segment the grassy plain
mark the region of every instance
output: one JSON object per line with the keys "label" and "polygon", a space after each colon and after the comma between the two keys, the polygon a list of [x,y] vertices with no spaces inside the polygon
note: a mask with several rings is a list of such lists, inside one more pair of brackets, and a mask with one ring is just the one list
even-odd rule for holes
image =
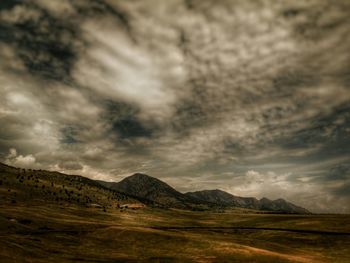
{"label": "grassy plain", "polygon": [[105,213],[102,209],[81,207],[76,205],[62,206],[54,204],[28,206],[23,204],[0,204],[0,254],[1,262],[334,262],[350,262],[350,215],[291,215],[257,214],[239,210],[234,210],[223,212],[201,212],[147,208],[136,210],[127,210],[122,212],[118,209],[110,208]]}

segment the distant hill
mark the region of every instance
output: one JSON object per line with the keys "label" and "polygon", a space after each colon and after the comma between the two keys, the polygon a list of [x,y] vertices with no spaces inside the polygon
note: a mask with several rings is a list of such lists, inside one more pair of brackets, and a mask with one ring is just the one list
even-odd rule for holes
{"label": "distant hill", "polygon": [[300,214],[310,214],[310,212],[306,209],[299,206],[297,206],[283,199],[271,200],[270,200],[266,198],[262,198],[259,202],[259,206],[260,210],[265,210],[279,212],[293,213]]}
{"label": "distant hill", "polygon": [[192,192],[185,193],[185,195],[202,201],[209,202],[215,204],[219,206],[230,207],[230,206],[255,209],[259,206],[258,205],[259,201],[255,198],[251,197],[243,197],[235,196],[224,191],[216,189],[217,190],[207,190]]}
{"label": "distant hill", "polygon": [[160,206],[168,207],[183,208],[193,208],[193,206],[198,205],[205,202],[201,202],[183,194],[177,191],[173,188],[159,179],[141,173],[137,173],[128,177],[117,183],[113,182],[113,183],[108,182],[98,181],[102,185],[109,188],[129,195],[134,196],[152,201]]}
{"label": "distant hill", "polygon": [[288,213],[307,214],[311,212],[303,208],[286,201],[284,199],[270,200],[266,198],[258,199],[250,197],[241,197],[230,194],[221,190],[215,189],[217,190],[206,190],[186,193],[185,195],[194,198],[207,202],[214,203],[219,206],[234,207],[248,208],[252,209],[270,211],[282,213]]}
{"label": "distant hill", "polygon": [[138,200],[122,193],[112,190],[101,185],[95,181],[85,177],[41,170],[23,169],[12,167],[0,162],[0,203],[29,203],[32,205],[45,203],[46,204],[74,205],[87,206],[116,207],[121,204],[128,203],[141,203]]}
{"label": "distant hill", "polygon": [[267,211],[279,213],[287,213],[308,214],[310,212],[303,208],[297,206],[282,199],[275,200],[273,201],[266,198],[259,200],[252,197],[241,197],[230,194],[221,190],[207,190],[194,192],[190,192],[183,194],[177,191],[167,184],[156,178],[141,173],[137,173],[126,178],[119,182],[107,182],[99,181],[99,183],[106,187],[123,193],[154,202],[160,206],[180,208],[202,209],[219,208],[232,208],[234,207],[250,209]]}

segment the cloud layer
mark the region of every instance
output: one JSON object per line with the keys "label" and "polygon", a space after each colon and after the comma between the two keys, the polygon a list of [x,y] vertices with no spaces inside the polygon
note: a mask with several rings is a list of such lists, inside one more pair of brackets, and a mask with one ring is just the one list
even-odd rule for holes
{"label": "cloud layer", "polygon": [[220,188],[237,195],[275,198],[282,197],[316,212],[350,212],[350,153],[350,52],[350,25],[348,1],[241,1],[181,0],[158,1],[154,0],[140,1],[85,0],[56,2],[39,0],[11,1],[0,2],[0,159],[17,166],[57,170],[107,180],[118,180],[136,171],[146,172],[167,181],[183,191],[216,188]]}

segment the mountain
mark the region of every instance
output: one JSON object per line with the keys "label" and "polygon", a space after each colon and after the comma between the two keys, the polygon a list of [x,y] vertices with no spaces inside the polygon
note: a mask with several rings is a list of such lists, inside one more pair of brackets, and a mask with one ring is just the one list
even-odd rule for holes
{"label": "mountain", "polygon": [[259,209],[262,210],[266,210],[271,211],[288,213],[303,214],[310,214],[310,212],[306,209],[295,205],[283,199],[271,200],[270,200],[266,198],[262,198],[259,202]]}
{"label": "mountain", "polygon": [[231,206],[238,207],[256,209],[258,206],[259,201],[255,198],[249,197],[243,197],[235,196],[224,191],[216,189],[217,190],[207,190],[192,192],[185,193],[186,196],[200,200],[206,202],[212,203],[219,206],[228,207],[233,207]]}
{"label": "mountain", "polygon": [[230,194],[221,190],[215,189],[217,190],[206,190],[186,193],[185,195],[202,201],[207,202],[213,203],[219,206],[230,207],[237,207],[254,209],[259,210],[270,211],[280,213],[310,214],[310,212],[303,208],[286,201],[284,199],[270,200],[266,198],[258,199],[250,197],[241,197]]}
{"label": "mountain", "polygon": [[0,163],[0,200],[10,203],[23,202],[32,205],[40,203],[51,204],[88,206],[97,205],[106,207],[117,207],[122,204],[141,203],[153,206],[197,210],[204,210],[222,208],[232,208],[236,207],[275,212],[278,213],[290,213],[307,214],[310,212],[305,209],[297,206],[282,199],[272,200],[265,198],[260,200],[250,197],[243,197],[235,196],[220,190],[207,190],[194,192],[190,192],[185,194],[179,192],[164,182],[156,178],[141,173],[137,173],[124,179],[119,182],[113,182],[95,181],[82,176],[74,175],[68,175],[61,173],[41,170],[23,169],[13,167]]}
{"label": "mountain", "polygon": [[181,193],[177,191],[173,188],[159,179],[141,173],[137,173],[128,177],[117,183],[103,182],[99,181],[100,184],[111,189],[133,196],[151,201],[158,205],[166,207],[185,208],[193,208],[193,206],[198,205],[202,203],[207,203],[192,198]]}
{"label": "mountain", "polygon": [[97,181],[102,185],[113,190],[127,194],[127,195],[136,197],[140,200],[146,200],[160,206],[167,207],[199,209],[222,208],[226,208],[235,207],[258,210],[269,211],[279,213],[295,213],[306,214],[310,212],[303,208],[297,206],[282,199],[278,199],[273,201],[263,197],[261,200],[251,197],[241,197],[233,195],[221,190],[206,190],[194,192],[190,192],[183,194],[173,188],[159,179],[141,173],[137,173],[126,178],[119,182],[111,182]]}

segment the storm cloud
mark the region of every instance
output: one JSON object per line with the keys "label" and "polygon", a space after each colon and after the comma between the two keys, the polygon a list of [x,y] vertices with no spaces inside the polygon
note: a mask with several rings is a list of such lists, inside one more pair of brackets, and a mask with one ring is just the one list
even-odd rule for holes
{"label": "storm cloud", "polygon": [[350,22],[348,1],[248,1],[180,0],[158,1],[69,0],[55,1],[34,0],[22,1],[7,0],[0,3],[0,159],[9,164],[31,168],[48,169],[83,175],[96,179],[115,181],[135,172],[144,172],[168,182],[181,191],[219,188],[237,195],[274,198],[285,198],[314,212],[334,212],[349,213],[350,155]]}

